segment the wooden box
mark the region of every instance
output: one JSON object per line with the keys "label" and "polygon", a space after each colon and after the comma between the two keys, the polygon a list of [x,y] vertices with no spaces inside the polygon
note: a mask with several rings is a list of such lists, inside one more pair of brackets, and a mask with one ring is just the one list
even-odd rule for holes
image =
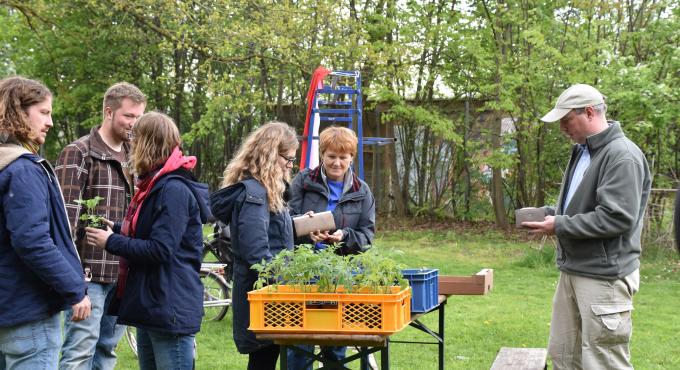
{"label": "wooden box", "polygon": [[486,295],[493,286],[493,269],[483,269],[476,274],[469,276],[451,276],[439,275],[439,294],[444,295]]}

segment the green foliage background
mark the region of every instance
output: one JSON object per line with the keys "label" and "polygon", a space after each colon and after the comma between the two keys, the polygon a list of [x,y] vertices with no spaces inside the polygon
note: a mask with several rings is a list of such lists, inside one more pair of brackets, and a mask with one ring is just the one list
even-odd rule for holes
{"label": "green foliage background", "polygon": [[[44,81],[55,93],[55,125],[45,149],[47,158],[54,159],[62,147],[101,121],[101,95],[110,84],[123,79],[138,85],[150,96],[149,108],[166,112],[174,118],[183,134],[186,149],[200,157],[198,175],[215,187],[226,164],[246,133],[269,119],[283,119],[300,127],[304,118],[304,99],[312,71],[321,64],[331,69],[360,69],[369,109],[385,104],[381,121],[393,123],[400,143],[394,148],[390,195],[400,211],[470,220],[494,218],[491,204],[500,209],[496,221],[511,208],[549,203],[556,195],[569,144],[556,125],[542,125],[537,119],[550,109],[559,92],[576,82],[595,84],[608,97],[609,117],[620,120],[627,134],[643,148],[654,171],[655,187],[674,187],[680,167],[679,123],[680,119],[680,7],[672,0],[481,1],[311,0],[289,1],[178,0],[94,1],[0,0],[0,75],[21,74]],[[500,136],[500,117],[512,118],[516,130]]]}

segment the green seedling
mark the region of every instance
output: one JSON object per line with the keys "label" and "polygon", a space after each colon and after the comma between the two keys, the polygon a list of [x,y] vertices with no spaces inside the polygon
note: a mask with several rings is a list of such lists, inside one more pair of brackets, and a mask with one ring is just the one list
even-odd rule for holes
{"label": "green seedling", "polygon": [[99,196],[95,196],[94,198],[82,200],[84,199],[75,200],[74,202],[79,205],[85,207],[86,212],[81,215],[79,219],[84,222],[87,227],[98,228],[105,228],[104,217],[95,214],[95,210],[100,201],[105,199]]}
{"label": "green seedling", "polygon": [[259,289],[267,285],[271,291],[276,291],[278,285],[284,285],[292,286],[300,292],[309,292],[315,285],[318,292],[327,293],[338,292],[338,287],[343,287],[345,293],[350,293],[359,290],[363,290],[373,293],[390,293],[390,286],[399,285],[405,289],[409,283],[403,278],[401,271],[403,267],[384,255],[376,253],[371,250],[362,254],[353,256],[341,256],[335,253],[339,245],[333,245],[316,252],[311,245],[301,245],[292,250],[287,250],[280,253],[269,261],[262,261],[251,268],[259,273],[254,288]]}

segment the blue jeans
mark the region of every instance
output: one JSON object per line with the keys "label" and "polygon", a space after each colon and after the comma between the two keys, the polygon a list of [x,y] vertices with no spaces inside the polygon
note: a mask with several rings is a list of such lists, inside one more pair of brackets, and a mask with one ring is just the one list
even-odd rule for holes
{"label": "blue jeans", "polygon": [[106,315],[109,304],[115,293],[116,283],[105,284],[93,282],[88,282],[88,293],[91,303],[91,315],[85,320],[78,322],[72,322],[72,309],[65,311],[64,320],[64,340],[62,350],[62,356],[59,362],[59,370],[88,370],[92,369],[103,370],[113,370],[116,363],[115,349],[125,330],[125,326],[116,325],[117,316]]}
{"label": "blue jeans", "polygon": [[[289,348],[287,351],[288,363],[288,370],[312,370],[312,359]],[[322,357],[335,362],[342,360],[346,357],[346,346],[321,346],[320,353]],[[304,349],[310,352],[314,351],[314,345],[296,345],[296,347]],[[366,369],[368,366],[368,361],[366,357]]]}
{"label": "blue jeans", "polygon": [[195,335],[181,335],[137,328],[137,345],[140,370],[191,370],[193,367],[194,355],[194,341]]}
{"label": "blue jeans", "polygon": [[0,328],[0,369],[15,370],[50,370],[55,369],[57,365],[61,338],[60,312],[45,319],[6,328]]}

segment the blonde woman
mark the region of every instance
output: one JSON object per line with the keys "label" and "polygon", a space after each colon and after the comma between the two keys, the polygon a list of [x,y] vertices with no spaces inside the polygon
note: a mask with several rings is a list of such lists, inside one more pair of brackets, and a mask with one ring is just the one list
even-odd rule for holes
{"label": "blonde woman", "polygon": [[159,369],[192,369],[194,335],[199,331],[203,312],[203,288],[199,275],[202,253],[202,224],[206,222],[210,214],[207,201],[208,195],[207,185],[198,183],[190,170],[196,165],[196,158],[182,156],[179,131],[171,118],[161,113],[153,112],[143,115],[133,127],[132,169],[138,177],[137,190],[130,204],[119,234],[87,227],[87,242],[121,257],[116,297],[120,300],[117,312],[119,323],[136,327],[140,370]]}
{"label": "blonde woman", "polygon": [[285,123],[277,122],[270,122],[257,129],[248,136],[224,172],[223,189],[211,195],[211,206],[213,213],[217,219],[230,225],[231,239],[235,257],[233,295],[233,337],[239,352],[249,355],[248,370],[275,369],[279,353],[279,347],[271,342],[257,340],[254,334],[248,330],[249,322],[249,306],[246,293],[251,290],[258,274],[250,269],[252,265],[271,258],[282,250],[294,248],[292,223],[284,198],[285,184],[290,178],[290,172],[296,159],[295,154],[298,147],[298,141],[294,130]]}

